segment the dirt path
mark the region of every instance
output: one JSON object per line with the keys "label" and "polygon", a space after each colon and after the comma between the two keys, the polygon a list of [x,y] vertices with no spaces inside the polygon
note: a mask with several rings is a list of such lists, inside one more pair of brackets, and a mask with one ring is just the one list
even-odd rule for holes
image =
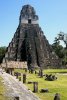
{"label": "dirt path", "polygon": [[4,79],[3,82],[5,85],[7,89],[6,92],[6,96],[12,97],[19,96],[20,99],[18,100],[39,100],[39,98],[32,93],[32,92],[28,90],[24,84],[21,83],[23,82],[20,82],[14,77],[4,72],[3,73],[2,75],[0,72],[1,77]]}

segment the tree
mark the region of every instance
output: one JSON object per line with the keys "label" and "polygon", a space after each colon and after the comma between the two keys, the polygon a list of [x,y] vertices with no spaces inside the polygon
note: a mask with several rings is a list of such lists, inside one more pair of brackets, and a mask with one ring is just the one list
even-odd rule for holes
{"label": "tree", "polygon": [[67,48],[64,48],[64,52],[63,50],[64,54],[64,58],[63,61],[62,61],[64,65],[67,65]]}
{"label": "tree", "polygon": [[57,56],[62,60],[62,64],[65,65],[67,64],[67,49],[65,48],[61,45],[60,46],[60,42],[59,39],[55,38],[54,43],[53,42],[52,47]]}
{"label": "tree", "polygon": [[64,51],[63,53],[64,49],[62,45],[60,45],[60,41],[56,38],[55,37],[54,44],[53,42],[52,47],[55,52],[59,58],[63,58],[64,56]]}
{"label": "tree", "polygon": [[4,46],[2,47],[0,47],[0,62],[1,64],[6,51],[6,47]]}

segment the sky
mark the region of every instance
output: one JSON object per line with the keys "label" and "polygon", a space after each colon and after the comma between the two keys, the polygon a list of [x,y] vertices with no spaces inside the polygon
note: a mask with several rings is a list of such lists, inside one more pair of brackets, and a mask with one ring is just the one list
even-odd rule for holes
{"label": "sky", "polygon": [[[8,46],[9,42],[11,42],[11,40],[13,37],[14,33],[15,33],[17,28],[19,24],[19,20],[20,12],[23,6],[24,5],[29,4],[34,7],[35,10],[37,15],[39,16],[39,25],[42,29],[44,33],[44,34],[51,45],[53,43],[55,38],[60,31],[65,32],[63,33],[67,33],[67,0],[0,0],[0,46]],[[63,45],[63,42],[60,43]]]}

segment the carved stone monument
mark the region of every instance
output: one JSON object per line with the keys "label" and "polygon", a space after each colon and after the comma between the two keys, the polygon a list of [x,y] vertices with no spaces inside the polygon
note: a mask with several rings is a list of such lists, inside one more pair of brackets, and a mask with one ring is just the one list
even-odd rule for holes
{"label": "carved stone monument", "polygon": [[41,28],[39,25],[38,20],[39,20],[38,16],[37,16],[35,11],[33,7],[29,5],[24,5],[22,8],[21,12],[20,13],[19,24],[17,29],[12,40],[9,44],[4,58],[3,61],[5,61],[5,59],[9,61],[27,61],[28,66],[29,68],[31,67],[35,68],[33,67],[38,67],[47,68],[49,66],[53,66],[58,67],[60,64],[59,60],[55,53],[52,50],[52,49]]}

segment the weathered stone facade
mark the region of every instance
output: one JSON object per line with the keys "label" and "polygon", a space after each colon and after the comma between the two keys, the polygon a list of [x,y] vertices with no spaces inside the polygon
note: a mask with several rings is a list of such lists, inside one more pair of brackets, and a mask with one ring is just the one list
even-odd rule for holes
{"label": "weathered stone facade", "polygon": [[51,46],[49,45],[48,41],[45,36],[41,28],[38,23],[38,17],[35,12],[34,8],[29,5],[25,5],[25,7],[24,5],[21,11],[19,21],[19,25],[16,31],[12,40],[9,44],[8,48],[7,49],[7,53],[6,51],[5,58],[4,57],[3,62],[6,58],[6,60],[21,61],[27,61],[29,67],[32,66],[32,67],[36,67],[38,66],[43,68],[47,68],[47,66],[56,66],[58,67],[60,65],[59,60],[58,58],[52,50]]}

